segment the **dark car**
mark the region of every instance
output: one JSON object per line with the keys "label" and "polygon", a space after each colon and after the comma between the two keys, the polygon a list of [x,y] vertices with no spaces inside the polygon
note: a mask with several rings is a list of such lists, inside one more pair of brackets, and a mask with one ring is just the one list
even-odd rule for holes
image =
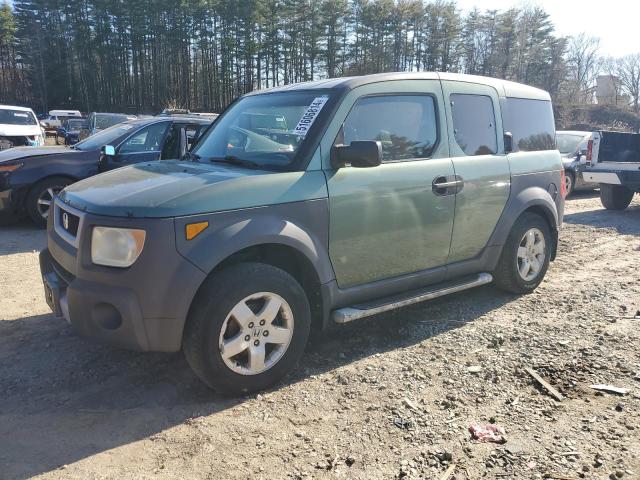
{"label": "dark car", "polygon": [[566,195],[569,196],[576,190],[594,189],[598,187],[598,184],[584,181],[582,174],[586,164],[586,158],[588,143],[591,136],[591,132],[583,131],[556,131],[556,138],[557,147],[561,154],[565,171],[565,183]]}
{"label": "dark car", "polygon": [[88,121],[83,118],[77,118],[73,117],[63,121],[61,125],[56,132],[56,144],[73,145],[79,141],[79,135],[82,129],[88,129]]}
{"label": "dark car", "polygon": [[114,125],[70,147],[20,147],[0,152],[0,216],[19,217],[26,212],[38,226],[45,227],[52,200],[65,186],[98,173],[131,164],[155,160],[181,158],[211,122],[211,119],[173,116],[130,121]]}

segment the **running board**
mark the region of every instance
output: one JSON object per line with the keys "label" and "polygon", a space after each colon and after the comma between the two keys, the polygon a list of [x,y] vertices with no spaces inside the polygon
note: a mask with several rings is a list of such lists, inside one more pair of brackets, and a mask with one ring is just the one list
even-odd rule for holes
{"label": "running board", "polygon": [[493,279],[489,273],[481,273],[470,277],[466,277],[462,283],[447,283],[445,287],[441,284],[417,291],[410,292],[408,296],[395,296],[384,299],[374,304],[373,303],[341,308],[332,312],[332,318],[335,323],[344,324],[359,319],[375,315],[424,301],[455,293],[486,284],[491,283]]}

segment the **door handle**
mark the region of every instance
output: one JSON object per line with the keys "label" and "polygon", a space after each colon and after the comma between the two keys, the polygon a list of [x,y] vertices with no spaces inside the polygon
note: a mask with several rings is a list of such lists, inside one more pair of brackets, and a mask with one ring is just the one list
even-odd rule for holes
{"label": "door handle", "polygon": [[456,175],[451,176],[439,176],[434,179],[432,183],[432,190],[434,194],[441,196],[454,195],[462,191],[464,184],[463,179]]}

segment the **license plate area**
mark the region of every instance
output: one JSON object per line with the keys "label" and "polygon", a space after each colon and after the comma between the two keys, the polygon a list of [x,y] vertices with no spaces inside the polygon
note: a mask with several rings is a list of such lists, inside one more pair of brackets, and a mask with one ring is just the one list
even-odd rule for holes
{"label": "license plate area", "polygon": [[50,274],[43,276],[43,283],[44,287],[45,299],[48,305],[56,316],[62,316],[62,311],[60,305],[60,289],[58,283],[50,278]]}

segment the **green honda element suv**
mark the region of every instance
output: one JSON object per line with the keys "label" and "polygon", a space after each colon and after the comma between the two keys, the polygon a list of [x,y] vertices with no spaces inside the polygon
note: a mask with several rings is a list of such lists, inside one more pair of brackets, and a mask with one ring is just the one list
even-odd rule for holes
{"label": "green honda element suv", "polygon": [[228,108],[181,161],[155,161],[114,170],[71,185],[57,197],[48,226],[48,247],[40,255],[46,298],[54,313],[65,318],[80,334],[132,350],[172,352],[182,349],[193,370],[208,385],[227,394],[254,391],[270,386],[287,374],[301,357],[312,328],[344,323],[491,282],[510,292],[527,293],[538,287],[555,255],[564,206],[562,160],[556,148],[552,104],[546,91],[496,79],[440,73],[390,73],[290,85],[244,95]]}

